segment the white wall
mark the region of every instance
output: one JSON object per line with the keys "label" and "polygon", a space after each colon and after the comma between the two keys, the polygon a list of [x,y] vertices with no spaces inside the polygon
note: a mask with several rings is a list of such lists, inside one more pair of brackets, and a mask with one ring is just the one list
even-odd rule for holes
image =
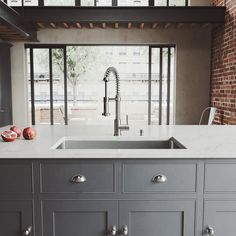
{"label": "white wall", "polygon": [[[204,108],[209,105],[210,66],[211,34],[211,28],[197,26],[194,28],[187,26],[181,29],[172,28],[166,29],[142,29],[103,29],[99,28],[89,29],[45,29],[38,32],[38,38],[41,43],[89,44],[176,44],[177,50],[176,61],[177,59],[176,82],[176,124],[197,124],[199,120],[201,112]],[[24,68],[25,55],[24,54],[24,44],[16,42],[12,48],[12,62],[13,98],[13,109],[14,123],[18,124],[27,123],[27,114],[26,109],[27,99],[26,72]]]}

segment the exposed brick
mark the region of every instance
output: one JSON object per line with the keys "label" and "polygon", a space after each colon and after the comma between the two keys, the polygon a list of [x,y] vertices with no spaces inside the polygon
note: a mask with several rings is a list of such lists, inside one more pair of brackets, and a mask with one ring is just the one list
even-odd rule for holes
{"label": "exposed brick", "polygon": [[[216,117],[214,123],[219,125],[222,124],[231,124],[236,125],[236,0],[226,0],[226,17],[224,26],[219,25],[214,28],[212,32],[212,60],[211,83],[211,105],[217,108],[217,112]],[[224,0],[213,0],[213,4],[216,6],[223,6],[225,2]]]}

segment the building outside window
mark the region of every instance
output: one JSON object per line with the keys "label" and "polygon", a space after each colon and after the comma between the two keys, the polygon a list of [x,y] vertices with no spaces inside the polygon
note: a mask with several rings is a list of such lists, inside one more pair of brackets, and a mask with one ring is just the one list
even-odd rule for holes
{"label": "building outside window", "polygon": [[149,5],[149,1],[147,0],[118,0],[118,6],[147,6]]}

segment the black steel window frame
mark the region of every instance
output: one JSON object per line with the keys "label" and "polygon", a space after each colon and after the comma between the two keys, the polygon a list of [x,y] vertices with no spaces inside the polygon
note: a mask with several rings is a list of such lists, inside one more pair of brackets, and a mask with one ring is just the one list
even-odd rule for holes
{"label": "black steel window frame", "polygon": [[171,48],[175,48],[175,46],[171,45],[160,45],[158,46],[149,46],[149,82],[148,91],[149,89],[148,98],[148,124],[151,125],[152,123],[151,116],[151,112],[152,92],[152,50],[157,48],[160,49],[160,53],[159,58],[160,58],[159,67],[159,125],[162,125],[164,121],[162,120],[163,106],[162,107],[163,99],[162,95],[163,93],[163,49],[167,49],[167,55],[168,53],[167,60],[167,108],[166,115],[167,113],[166,120],[166,125],[170,125],[170,98],[171,90],[170,92],[171,84]]}
{"label": "black steel window frame", "polygon": [[[112,4],[111,7],[117,7],[118,5],[118,1],[120,0],[111,0]],[[146,0],[150,3],[149,4],[148,6],[150,7],[154,7],[155,5],[155,0]],[[38,6],[42,7],[45,6],[44,1],[45,0],[38,0]],[[80,7],[81,5],[81,0],[75,0],[75,6]],[[189,6],[189,0],[185,0],[185,6]],[[165,0],[166,1],[166,5],[168,8],[170,0]],[[98,6],[97,5],[97,0],[94,0],[94,7]],[[24,1],[22,0],[22,6],[24,6]],[[158,7],[157,5],[156,7]]]}
{"label": "black steel window frame", "polygon": [[63,49],[64,67],[64,115],[65,125],[69,124],[68,123],[68,118],[67,97],[67,69],[66,50],[66,46],[64,45],[30,45],[32,46],[28,46],[25,48],[29,48],[30,52],[29,54],[30,66],[30,77],[31,97],[31,109],[32,125],[36,125],[35,116],[35,99],[34,78],[34,49],[48,49],[49,51],[49,80],[50,100],[50,124],[54,126],[54,112],[53,105],[54,107],[53,90],[53,71],[52,50],[55,49]]}
{"label": "black steel window frame", "polygon": [[[54,45],[50,44],[25,44],[25,48],[30,50],[30,71],[31,93],[31,105],[32,125],[36,125],[35,118],[35,101],[34,78],[34,62],[33,49],[49,49],[49,63],[50,97],[50,122],[52,126],[54,124],[53,109],[53,89],[52,56],[52,49],[63,49],[64,59],[64,115],[65,125],[68,125],[68,106],[67,83],[67,52],[66,48],[69,46],[124,46],[124,44],[62,44],[58,44]],[[149,47],[148,54],[148,105],[147,109],[148,119],[148,125],[152,125],[151,114],[151,108],[152,96],[151,92],[152,88],[152,49],[156,48],[160,49],[159,78],[160,83],[159,90],[159,125],[162,125],[162,96],[163,64],[163,49],[168,49],[167,70],[167,117],[166,124],[169,125],[170,123],[170,104],[171,68],[171,48],[175,49],[176,45],[174,44],[156,44],[152,45],[148,44],[126,44],[125,46],[147,46]]]}

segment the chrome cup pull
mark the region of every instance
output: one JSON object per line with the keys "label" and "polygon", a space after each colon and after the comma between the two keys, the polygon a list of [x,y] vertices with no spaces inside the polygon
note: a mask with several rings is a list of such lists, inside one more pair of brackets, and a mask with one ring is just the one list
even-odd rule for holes
{"label": "chrome cup pull", "polygon": [[28,226],[23,232],[23,236],[24,234],[26,236],[31,234],[32,232],[32,226]]}
{"label": "chrome cup pull", "polygon": [[215,234],[214,229],[212,226],[208,226],[206,229],[206,233],[209,235],[214,235]]}
{"label": "chrome cup pull", "polygon": [[152,182],[155,183],[163,183],[167,182],[167,177],[165,175],[159,174],[160,175],[156,175],[152,178]]}
{"label": "chrome cup pull", "polygon": [[112,227],[109,231],[109,235],[116,235],[117,233],[117,227],[115,225],[113,226]]}
{"label": "chrome cup pull", "polygon": [[126,225],[122,227],[121,230],[121,235],[128,235],[128,226]]}
{"label": "chrome cup pull", "polygon": [[71,178],[71,182],[76,183],[82,183],[86,182],[86,177],[83,175],[76,175]]}

